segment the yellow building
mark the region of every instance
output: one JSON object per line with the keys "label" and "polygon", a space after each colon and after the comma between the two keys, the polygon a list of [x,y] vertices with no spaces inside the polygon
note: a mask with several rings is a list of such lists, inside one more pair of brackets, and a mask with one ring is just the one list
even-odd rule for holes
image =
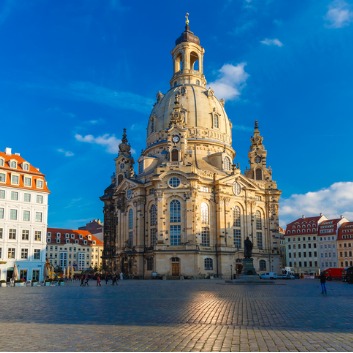
{"label": "yellow building", "polygon": [[75,272],[79,272],[91,269],[101,270],[102,264],[103,242],[86,230],[65,229],[59,228],[48,228],[47,237],[47,243],[46,254],[50,264],[55,268],[60,266],[62,270],[73,267]]}
{"label": "yellow building", "polygon": [[207,88],[203,68],[204,50],[198,37],[190,30],[188,19],[185,28],[172,51],[173,71],[169,90],[163,95],[160,91],[148,120],[146,146],[138,160],[138,174],[134,173],[133,166],[134,162],[125,129],[115,164],[115,174],[110,185],[101,198],[104,203],[104,249],[103,258],[106,268],[134,276],[149,278],[154,273],[167,276],[206,276],[215,275],[228,277],[241,270],[245,239],[248,235],[253,244],[253,260],[256,271],[279,271],[278,220],[278,201],[281,193],[272,179],[272,171],[267,166],[267,155],[257,121],[255,125],[248,155],[251,164],[244,174],[233,163],[236,153],[232,146],[232,125],[226,113],[224,100],[216,97],[212,88]]}

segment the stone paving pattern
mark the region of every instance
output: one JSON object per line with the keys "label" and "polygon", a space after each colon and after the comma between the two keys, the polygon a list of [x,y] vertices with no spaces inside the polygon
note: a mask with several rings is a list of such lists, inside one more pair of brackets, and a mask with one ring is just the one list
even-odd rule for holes
{"label": "stone paving pattern", "polygon": [[271,284],[228,284],[222,280],[186,280],[182,281],[144,280],[131,280],[119,281],[119,286],[104,285],[98,288],[92,280],[89,287],[80,287],[78,282],[69,283],[62,287],[16,287],[0,288],[0,351],[219,351],[272,351],[353,351],[353,285],[340,282],[327,282],[328,296],[321,296],[319,280],[278,280]]}

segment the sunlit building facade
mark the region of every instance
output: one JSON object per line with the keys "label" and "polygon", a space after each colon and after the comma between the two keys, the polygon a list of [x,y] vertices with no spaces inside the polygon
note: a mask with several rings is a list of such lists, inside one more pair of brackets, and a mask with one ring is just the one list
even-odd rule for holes
{"label": "sunlit building facade", "polygon": [[191,31],[187,20],[184,32],[176,41],[172,54],[173,70],[169,89],[165,94],[158,92],[155,103],[147,122],[146,147],[138,158],[137,174],[133,169],[134,161],[125,130],[115,162],[115,172],[101,199],[104,203],[104,266],[111,271],[123,272],[128,275],[149,278],[155,273],[168,277],[228,276],[241,271],[245,237],[249,236],[253,243],[254,266],[257,271],[277,271],[280,266],[280,256],[278,209],[279,198],[281,193],[272,177],[272,170],[267,165],[267,154],[259,128],[259,123],[255,122],[253,135],[250,139],[250,149],[248,155],[250,165],[244,173],[233,163],[236,153],[232,146],[232,124],[226,113],[224,100],[216,97],[214,91],[207,86],[203,68],[204,49],[200,43],[200,39]]}
{"label": "sunlit building facade", "polygon": [[13,276],[15,263],[18,270],[18,280],[22,279],[27,280],[42,280],[46,254],[46,236],[48,212],[48,198],[49,192],[44,174],[26,160],[18,153],[12,153],[11,148],[6,148],[4,152],[0,152],[0,279],[9,281]]}

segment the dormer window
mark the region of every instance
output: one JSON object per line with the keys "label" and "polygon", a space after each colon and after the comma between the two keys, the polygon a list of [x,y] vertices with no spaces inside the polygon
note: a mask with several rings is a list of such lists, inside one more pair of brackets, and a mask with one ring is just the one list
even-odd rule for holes
{"label": "dormer window", "polygon": [[31,187],[32,185],[32,181],[31,177],[26,177],[25,175],[24,180],[24,186]]}
{"label": "dormer window", "polygon": [[38,179],[36,181],[36,187],[39,188],[43,188],[43,181],[44,180]]}
{"label": "dormer window", "polygon": [[11,176],[11,184],[15,185],[19,185],[19,175],[13,174]]}
{"label": "dormer window", "polygon": [[83,237],[80,233],[79,238],[80,239],[84,238]]}
{"label": "dormer window", "polygon": [[27,163],[23,163],[22,166],[23,170],[28,171],[29,171],[29,164]]}
{"label": "dormer window", "polygon": [[94,239],[92,242],[92,245],[96,245],[96,241]]}
{"label": "dormer window", "polygon": [[88,240],[91,240],[91,235],[88,235]]}
{"label": "dormer window", "polygon": [[0,167],[3,167],[4,165],[4,159],[2,158],[0,158]]}
{"label": "dormer window", "polygon": [[17,167],[17,161],[13,160],[11,160],[9,164],[10,166],[10,168],[16,169]]}

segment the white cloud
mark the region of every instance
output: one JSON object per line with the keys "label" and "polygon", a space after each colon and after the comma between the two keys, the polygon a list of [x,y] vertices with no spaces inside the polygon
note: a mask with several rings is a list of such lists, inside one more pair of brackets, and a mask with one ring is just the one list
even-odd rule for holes
{"label": "white cloud", "polygon": [[331,4],[327,13],[326,14],[325,18],[327,22],[327,26],[331,28],[341,28],[348,25],[353,22],[353,11],[352,11],[350,6],[343,0],[336,0],[331,3]]}
{"label": "white cloud", "polygon": [[101,136],[94,137],[93,135],[89,134],[84,136],[79,134],[75,134],[75,139],[80,142],[88,143],[98,145],[105,147],[106,151],[109,153],[113,154],[117,154],[119,150],[118,146],[121,142],[121,140],[116,138],[114,135],[105,134]]}
{"label": "white cloud", "polygon": [[66,157],[70,157],[74,156],[74,153],[70,151],[65,150],[61,148],[60,148],[56,150],[58,151],[58,152],[62,154]]}
{"label": "white cloud", "polygon": [[219,72],[218,79],[213,82],[209,83],[218,98],[222,98],[230,100],[238,98],[240,96],[240,92],[243,87],[244,86],[249,75],[244,68],[247,63],[241,63],[235,66],[231,64],[227,64],[223,65]]}
{"label": "white cloud", "polygon": [[273,46],[282,47],[283,45],[283,44],[279,39],[275,38],[276,39],[270,39],[266,38],[260,42],[263,44],[269,46]]}
{"label": "white cloud", "polygon": [[280,216],[281,226],[285,228],[287,224],[304,215],[308,217],[311,216],[316,216],[322,213],[328,218],[337,218],[343,215],[349,220],[353,220],[353,182],[336,182],[329,187],[318,191],[309,192],[305,194],[293,194],[287,199],[281,200],[280,205]]}

